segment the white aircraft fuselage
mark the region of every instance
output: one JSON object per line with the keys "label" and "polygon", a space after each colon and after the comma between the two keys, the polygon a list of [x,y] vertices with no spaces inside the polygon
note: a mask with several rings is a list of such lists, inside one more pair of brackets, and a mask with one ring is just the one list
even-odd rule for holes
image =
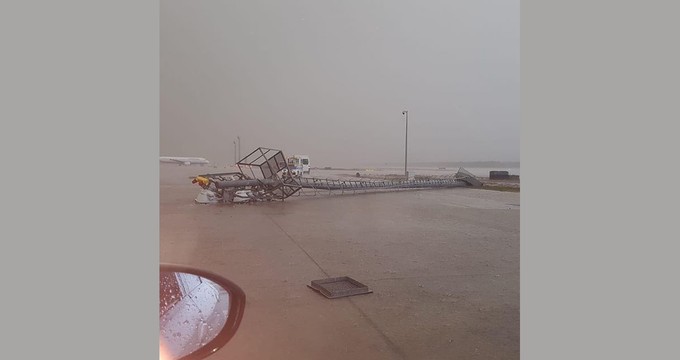
{"label": "white aircraft fuselage", "polygon": [[203,165],[211,163],[204,158],[198,157],[170,157],[162,156],[160,158],[160,162],[167,163],[173,163],[181,165],[186,165],[199,164]]}

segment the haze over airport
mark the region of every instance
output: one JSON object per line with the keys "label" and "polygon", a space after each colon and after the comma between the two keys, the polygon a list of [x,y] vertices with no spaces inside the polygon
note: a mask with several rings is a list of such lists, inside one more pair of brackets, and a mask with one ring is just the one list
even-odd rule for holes
{"label": "haze over airport", "polygon": [[519,1],[270,1],[240,1],[196,2],[165,0],[160,3],[160,156],[202,156],[215,163],[232,163],[234,158],[234,140],[240,135],[242,156],[259,146],[279,148],[288,156],[297,153],[310,155],[315,166],[357,166],[367,164],[402,164],[404,156],[404,109],[409,111],[409,163],[472,161],[519,161],[520,138],[519,101]]}

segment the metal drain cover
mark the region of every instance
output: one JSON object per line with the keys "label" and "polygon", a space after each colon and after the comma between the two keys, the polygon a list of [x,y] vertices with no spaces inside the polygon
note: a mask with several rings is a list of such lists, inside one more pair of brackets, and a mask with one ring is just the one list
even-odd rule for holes
{"label": "metal drain cover", "polygon": [[311,285],[307,285],[312,289],[319,292],[326,297],[331,299],[356,295],[372,293],[372,291],[365,285],[347,276],[330,278],[311,281]]}

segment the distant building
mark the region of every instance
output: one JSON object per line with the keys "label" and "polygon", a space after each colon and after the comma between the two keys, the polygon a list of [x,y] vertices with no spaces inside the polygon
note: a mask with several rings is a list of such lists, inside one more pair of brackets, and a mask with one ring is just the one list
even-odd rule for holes
{"label": "distant building", "polygon": [[507,171],[490,171],[489,174],[489,179],[493,180],[508,179],[510,178],[509,172]]}

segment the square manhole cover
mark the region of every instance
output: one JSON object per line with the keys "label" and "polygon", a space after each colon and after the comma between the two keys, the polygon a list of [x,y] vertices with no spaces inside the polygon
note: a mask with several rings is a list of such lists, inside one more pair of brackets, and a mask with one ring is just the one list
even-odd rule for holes
{"label": "square manhole cover", "polygon": [[314,280],[307,286],[319,292],[327,298],[337,298],[356,295],[372,293],[372,291],[365,285],[347,276],[339,277],[316,280]]}

